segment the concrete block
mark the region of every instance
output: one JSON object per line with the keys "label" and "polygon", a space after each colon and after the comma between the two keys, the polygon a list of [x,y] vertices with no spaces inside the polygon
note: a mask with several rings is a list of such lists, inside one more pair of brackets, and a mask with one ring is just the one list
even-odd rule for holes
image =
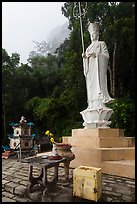
{"label": "concrete block", "polygon": [[73,196],[76,196],[90,200],[95,201],[97,202],[100,197],[102,193],[102,175],[101,168],[90,167],[86,166],[81,166],[79,167],[74,169],[73,174]]}
{"label": "concrete block", "polygon": [[83,137],[86,135],[86,136],[95,137],[119,137],[124,136],[124,131],[123,129],[107,128],[92,128],[94,129],[90,128],[92,129],[88,128],[84,128],[86,129],[72,129],[72,137],[78,136]]}

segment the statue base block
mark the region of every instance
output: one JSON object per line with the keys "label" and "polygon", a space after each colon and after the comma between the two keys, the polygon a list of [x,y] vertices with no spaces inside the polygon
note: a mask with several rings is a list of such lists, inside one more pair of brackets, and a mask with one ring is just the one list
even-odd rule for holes
{"label": "statue base block", "polygon": [[[104,128],[85,128],[81,129],[73,129],[72,132],[72,136],[70,137],[62,137],[63,143],[68,143],[72,145],[72,151],[75,155],[75,159],[72,161],[70,166],[73,168],[76,168],[82,165],[85,166],[90,166],[100,168],[102,168],[102,172],[120,176],[125,176],[130,178],[134,178],[135,176],[135,165],[134,167],[135,159],[135,138],[133,137],[125,137],[124,134],[124,130],[122,129]],[[125,166],[126,160],[128,163],[128,165],[126,165],[126,172],[124,171],[123,170]],[[131,165],[129,165],[129,160],[130,162]]]}

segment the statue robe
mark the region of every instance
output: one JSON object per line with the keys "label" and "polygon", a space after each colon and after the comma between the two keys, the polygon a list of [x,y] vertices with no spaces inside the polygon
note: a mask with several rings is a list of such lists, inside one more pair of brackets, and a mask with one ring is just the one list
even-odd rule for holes
{"label": "statue robe", "polygon": [[[83,58],[83,62],[84,74],[86,79],[87,95],[87,101],[90,108],[91,108],[95,101],[101,100],[103,104],[104,103],[107,103],[113,100],[109,95],[107,87],[107,74],[109,55],[108,50],[105,42],[103,41],[95,41],[88,46],[85,53],[86,57]],[[89,55],[93,53],[97,54],[96,55],[96,57],[95,57]]]}

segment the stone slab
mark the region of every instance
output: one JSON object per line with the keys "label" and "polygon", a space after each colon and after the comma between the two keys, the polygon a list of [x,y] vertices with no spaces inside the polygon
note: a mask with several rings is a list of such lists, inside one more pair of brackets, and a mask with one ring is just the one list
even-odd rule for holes
{"label": "stone slab", "polygon": [[105,128],[95,128],[91,129],[85,128],[83,129],[72,129],[72,137],[78,136],[83,137],[86,135],[86,136],[95,137],[119,137],[124,136],[124,130],[122,129]]}

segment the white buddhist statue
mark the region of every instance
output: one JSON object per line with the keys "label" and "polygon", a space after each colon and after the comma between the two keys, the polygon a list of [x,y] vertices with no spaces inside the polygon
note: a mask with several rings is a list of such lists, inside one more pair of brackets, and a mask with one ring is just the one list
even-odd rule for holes
{"label": "white buddhist statue", "polygon": [[107,47],[105,42],[103,41],[99,41],[99,25],[96,23],[90,23],[88,29],[91,39],[91,44],[87,47],[86,52],[82,54],[83,60],[84,76],[85,74],[87,93],[87,101],[88,105],[87,109],[81,112],[84,120],[83,126],[91,128],[104,127],[108,127],[111,122],[107,120],[109,119],[111,114],[112,114],[112,110],[106,107],[105,104],[113,101],[108,92],[107,85],[107,69],[109,69],[108,63],[109,59],[109,55]]}

